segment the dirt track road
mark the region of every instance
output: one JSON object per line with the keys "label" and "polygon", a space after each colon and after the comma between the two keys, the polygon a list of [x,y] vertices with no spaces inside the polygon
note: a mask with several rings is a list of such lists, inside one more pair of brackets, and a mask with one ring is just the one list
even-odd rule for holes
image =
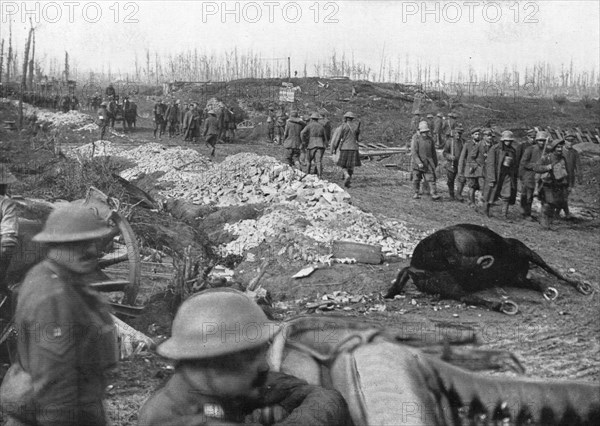
{"label": "dirt track road", "polygon": [[[386,325],[396,325],[421,319],[428,324],[430,320],[453,322],[468,325],[479,331],[484,347],[514,351],[524,364],[529,375],[548,378],[600,380],[600,291],[591,296],[583,296],[574,289],[539,270],[533,270],[534,278],[548,281],[559,290],[559,298],[549,303],[537,292],[510,288],[483,294],[496,299],[503,295],[509,296],[520,306],[520,313],[513,317],[479,308],[468,307],[451,300],[434,300],[433,296],[422,294],[410,283],[407,287],[407,298],[387,302],[386,312],[366,314]],[[576,208],[592,209],[593,220],[557,221],[554,231],[542,231],[537,222],[521,221],[516,205],[511,208],[510,223],[495,217],[488,218],[460,203],[448,201],[446,187],[440,185],[443,201],[433,201],[426,196],[419,200],[412,200],[412,190],[404,172],[384,167],[380,162],[367,160],[357,169],[352,187],[347,191],[351,194],[353,204],[368,212],[403,221],[412,227],[426,233],[458,223],[471,223],[485,226],[506,237],[518,238],[542,256],[548,263],[563,270],[575,269],[575,275],[591,281],[598,288],[600,265],[597,254],[600,248],[600,228],[599,209],[593,210],[593,200],[572,204]],[[316,273],[308,278],[290,283],[289,277],[298,271],[297,265],[281,266],[267,274],[264,285],[279,299],[291,300],[302,297],[316,297],[339,290],[354,294],[366,294],[385,290],[396,272],[408,262],[377,266],[365,265],[339,265]],[[216,161],[239,152],[250,151],[283,159],[283,148],[264,142],[257,142],[249,144],[217,144]],[[324,176],[326,180],[342,184],[341,171],[326,157]],[[133,140],[142,143],[152,136],[146,129],[132,135]],[[364,314],[351,310],[342,314],[364,317]],[[163,142],[179,144],[182,140],[163,138]],[[202,153],[207,153],[207,148],[202,143],[196,148]],[[581,196],[576,189],[572,198],[577,201]],[[492,212],[499,216],[499,208]],[[238,269],[250,266],[241,264]]]}

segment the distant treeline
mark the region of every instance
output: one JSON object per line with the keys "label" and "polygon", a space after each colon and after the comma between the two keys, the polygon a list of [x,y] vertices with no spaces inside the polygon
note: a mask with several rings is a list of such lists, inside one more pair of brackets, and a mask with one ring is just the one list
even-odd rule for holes
{"label": "distant treeline", "polygon": [[[240,53],[237,49],[219,54],[200,52],[196,49],[164,56],[146,49],[143,53],[133,58],[133,71],[127,72],[113,68],[109,62],[99,70],[83,72],[75,57],[66,73],[67,61],[49,60],[43,68],[37,60],[33,68],[36,79],[46,76],[64,79],[67,72],[71,79],[103,84],[113,81],[132,81],[148,84],[159,85],[165,82],[182,81],[227,81],[250,78],[262,79],[296,77],[319,77],[346,76],[353,80],[366,80],[374,82],[421,84],[425,90],[440,90],[450,93],[462,92],[466,94],[496,96],[534,96],[549,97],[560,95],[572,99],[584,97],[598,98],[600,87],[600,74],[594,69],[583,71],[575,70],[572,62],[558,67],[542,62],[525,67],[514,65],[491,65],[484,71],[469,68],[454,72],[442,72],[438,66],[425,63],[421,60],[397,56],[393,58],[382,53],[382,59],[377,69],[355,59],[354,55],[339,54],[334,50],[326,60],[310,64],[305,61],[301,69],[288,68],[288,58],[265,58],[262,54],[251,51]],[[18,81],[18,67],[16,63],[19,59],[15,48],[10,54],[10,62],[0,60],[4,67],[10,66],[9,75],[11,80]],[[294,64],[299,63],[292,50],[290,55]],[[6,74],[0,70],[0,77],[6,82]]]}

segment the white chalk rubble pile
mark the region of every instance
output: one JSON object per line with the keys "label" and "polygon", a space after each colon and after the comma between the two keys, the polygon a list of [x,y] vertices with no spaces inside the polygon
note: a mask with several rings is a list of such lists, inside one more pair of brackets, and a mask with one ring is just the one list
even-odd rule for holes
{"label": "white chalk rubble pile", "polygon": [[136,166],[121,172],[121,176],[126,179],[131,180],[137,179],[143,174],[148,174],[159,171],[166,173],[159,180],[165,180],[180,179],[179,175],[186,173],[191,173],[197,175],[201,172],[207,170],[211,165],[210,161],[204,156],[192,149],[179,147],[167,148],[161,144],[157,143],[148,143],[130,150],[124,151],[119,155],[128,159],[136,163]]}
{"label": "white chalk rubble pile", "polygon": [[261,156],[254,153],[241,153],[230,156],[220,163],[213,163],[195,150],[178,147],[167,148],[160,144],[151,143],[129,150],[120,149],[105,141],[98,141],[76,149],[82,154],[91,155],[91,147],[94,146],[94,155],[112,155],[122,157],[134,162],[136,166],[122,172],[121,176],[129,180],[139,177],[142,173],[165,172],[158,180],[168,181],[171,185],[160,185],[159,193],[166,198],[179,198],[198,204],[208,204],[222,207],[246,204],[265,203],[269,205],[262,216],[255,220],[247,220],[225,225],[225,230],[237,238],[217,248],[221,255],[243,255],[264,242],[282,252],[277,255],[288,255],[289,243],[298,246],[292,251],[301,252],[301,259],[310,262],[325,262],[331,254],[330,245],[335,239],[382,246],[382,252],[386,255],[408,257],[422,236],[406,227],[401,221],[380,220],[372,214],[366,213],[350,204],[350,195],[338,185],[304,173],[269,156]]}
{"label": "white chalk rubble pile", "polygon": [[240,153],[228,157],[222,162],[201,173],[172,171],[160,178],[162,180],[169,180],[174,183],[173,187],[162,193],[166,196],[185,199],[198,204],[211,204],[221,207],[244,204],[285,202],[297,199],[310,205],[314,205],[318,202],[342,202],[350,199],[349,194],[337,185],[320,180],[313,175],[306,175],[302,172],[269,156],[261,156],[254,153]]}
{"label": "white chalk rubble pile", "polygon": [[[409,229],[401,221],[380,220],[370,213],[366,213],[354,206],[345,202],[326,203],[322,201],[312,205],[294,200],[290,202],[275,205],[266,211],[264,215],[255,220],[244,220],[234,224],[225,224],[225,230],[236,236],[235,240],[218,248],[222,255],[232,254],[241,255],[265,242],[276,243],[282,234],[295,235],[295,240],[299,239],[313,241],[315,244],[304,244],[300,254],[301,258],[310,262],[326,262],[329,256],[322,253],[322,245],[329,245],[335,240],[350,241],[381,246],[384,255],[406,257],[410,256],[421,236]],[[286,251],[284,246],[278,255],[285,255]]]}
{"label": "white chalk rubble pile", "polygon": [[[25,117],[29,118],[35,115],[38,122],[49,123],[56,127],[64,126],[75,127],[81,127],[87,124],[93,123],[93,118],[89,115],[76,110],[71,110],[66,113],[60,112],[54,112],[34,107],[32,105],[23,103]],[[13,106],[18,106],[18,101],[13,101]]]}

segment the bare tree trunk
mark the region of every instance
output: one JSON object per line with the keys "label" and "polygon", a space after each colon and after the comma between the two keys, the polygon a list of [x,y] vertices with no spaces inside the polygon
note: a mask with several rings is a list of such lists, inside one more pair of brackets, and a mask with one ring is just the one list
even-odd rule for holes
{"label": "bare tree trunk", "polygon": [[0,43],[0,84],[2,81],[2,77],[4,58],[4,39],[2,39]]}
{"label": "bare tree trunk", "polygon": [[29,31],[27,41],[25,46],[25,50],[23,62],[23,70],[20,88],[19,111],[19,129],[22,129],[23,125],[23,100],[26,83],[28,63],[28,59],[31,42],[32,37],[33,33],[33,27],[31,27]]}
{"label": "bare tree trunk", "polygon": [[12,62],[13,58],[12,57],[13,53],[12,46],[12,19],[10,19],[9,22],[9,38],[8,53],[7,60],[6,75],[6,79],[7,83],[10,82],[10,75]]}
{"label": "bare tree trunk", "polygon": [[35,32],[33,32],[32,39],[32,47],[31,58],[29,61],[29,69],[28,82],[27,87],[28,85],[29,90],[33,90],[34,65],[35,51]]}

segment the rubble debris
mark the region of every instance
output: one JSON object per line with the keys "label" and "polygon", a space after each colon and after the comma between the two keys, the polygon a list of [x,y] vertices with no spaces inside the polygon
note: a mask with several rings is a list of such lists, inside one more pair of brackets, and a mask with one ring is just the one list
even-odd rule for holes
{"label": "rubble debris", "polygon": [[[46,110],[37,108],[27,103],[23,103],[24,116],[27,118],[31,118],[35,115],[38,123],[48,123],[53,126],[58,127],[62,126],[79,127],[89,124],[93,124],[94,119],[89,115],[76,110],[71,110],[66,113],[60,112],[53,112]],[[12,101],[13,107],[18,107],[18,101]]]}
{"label": "rubble debris", "polygon": [[[311,263],[331,263],[331,242],[338,240],[375,246],[377,250],[376,263],[381,263],[381,255],[407,258],[423,235],[408,229],[401,221],[376,218],[373,214],[365,212],[350,204],[350,195],[338,185],[300,171],[269,156],[263,156],[252,153],[241,153],[227,157],[223,162],[214,164],[195,150],[178,147],[167,148],[159,143],[150,143],[131,150],[118,149],[107,141],[99,141],[76,148],[80,154],[91,155],[93,145],[95,155],[115,155],[135,162],[136,166],[120,173],[123,178],[131,180],[142,175],[159,171],[165,173],[157,179],[161,184],[156,193],[167,199],[182,199],[194,204],[221,207],[251,204],[264,204],[268,206],[260,217],[223,225],[223,230],[236,238],[216,248],[221,256],[232,255],[247,256],[249,250],[265,243],[277,248],[282,256]],[[337,257],[354,261],[362,261],[359,256],[340,253]]]}

